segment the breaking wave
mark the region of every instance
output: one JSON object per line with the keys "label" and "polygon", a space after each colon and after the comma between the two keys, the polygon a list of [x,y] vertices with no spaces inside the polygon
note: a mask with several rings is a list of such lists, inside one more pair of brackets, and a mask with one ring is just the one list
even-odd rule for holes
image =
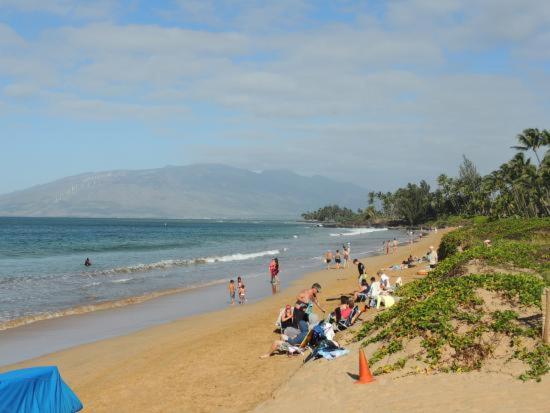
{"label": "breaking wave", "polygon": [[389,229],[387,228],[358,228],[354,229],[351,229],[351,230],[347,232],[337,233],[332,233],[329,235],[335,237],[346,236],[354,236],[368,233],[386,231]]}
{"label": "breaking wave", "polygon": [[106,275],[125,274],[139,272],[144,272],[162,269],[167,269],[175,267],[184,266],[207,264],[222,262],[240,261],[252,259],[264,256],[271,256],[279,254],[280,250],[269,250],[252,253],[239,253],[223,256],[218,256],[190,259],[178,259],[164,260],[147,264],[140,264],[129,266],[97,271],[86,274],[97,276]]}

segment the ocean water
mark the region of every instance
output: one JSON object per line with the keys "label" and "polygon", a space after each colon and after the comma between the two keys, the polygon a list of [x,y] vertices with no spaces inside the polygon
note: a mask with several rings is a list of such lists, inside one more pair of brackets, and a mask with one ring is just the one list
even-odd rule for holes
{"label": "ocean water", "polygon": [[[384,240],[396,238],[405,242],[408,236],[404,231],[366,228],[355,229],[325,228],[307,223],[283,221],[161,220],[138,219],[8,218],[0,218],[0,330],[45,318],[128,304],[136,301],[136,296],[145,299],[169,291],[198,288],[216,283],[224,283],[240,274],[246,280],[265,281],[266,291],[270,289],[268,267],[271,257],[278,256],[280,261],[282,286],[306,272],[323,268],[322,255],[328,249],[334,250],[350,243],[353,257],[365,256],[380,251]],[[93,264],[90,268],[82,265],[88,256]]]}

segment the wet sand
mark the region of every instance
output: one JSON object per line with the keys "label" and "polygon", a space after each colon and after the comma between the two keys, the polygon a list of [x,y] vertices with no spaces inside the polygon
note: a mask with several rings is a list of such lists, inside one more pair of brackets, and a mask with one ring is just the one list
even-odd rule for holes
{"label": "wet sand", "polygon": [[[272,396],[302,365],[302,357],[275,356],[263,361],[258,356],[265,353],[273,340],[278,337],[274,332],[274,322],[279,310],[284,304],[293,302],[298,291],[318,281],[323,287],[321,301],[324,307],[333,310],[341,293],[351,293],[357,286],[357,270],[353,265],[345,270],[325,270],[308,274],[281,293],[257,302],[185,318],[169,323],[148,328],[131,334],[82,345],[14,365],[3,367],[2,370],[42,365],[57,365],[68,384],[74,389],[85,405],[85,412],[236,412],[249,411]],[[368,257],[364,260],[368,274],[374,274],[376,270],[403,261],[411,250],[409,244],[401,247],[396,255]],[[423,255],[431,244],[437,245],[443,231],[416,242],[412,247],[413,255]],[[406,280],[415,278],[416,268],[411,270],[387,272],[393,283],[398,275]],[[204,308],[210,308],[211,303],[205,299]],[[329,382],[333,379],[328,375],[323,379]]]}

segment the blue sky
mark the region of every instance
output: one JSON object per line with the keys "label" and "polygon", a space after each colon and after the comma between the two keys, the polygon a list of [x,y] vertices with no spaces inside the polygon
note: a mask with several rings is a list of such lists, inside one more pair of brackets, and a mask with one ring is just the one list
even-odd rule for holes
{"label": "blue sky", "polygon": [[321,174],[356,183],[370,189],[389,190],[413,180],[432,180],[441,172],[454,174],[464,153],[485,173],[510,158],[516,134],[526,127],[550,128],[550,2],[537,1],[484,0],[334,1],[183,0],[145,1],[0,0],[0,194],[70,175],[90,171],[151,168],[199,162],[223,163],[255,170],[285,168],[307,175]]}

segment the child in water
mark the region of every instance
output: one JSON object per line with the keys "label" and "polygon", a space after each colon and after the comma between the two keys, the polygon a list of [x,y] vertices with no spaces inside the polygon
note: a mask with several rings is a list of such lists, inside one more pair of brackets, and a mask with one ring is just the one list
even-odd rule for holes
{"label": "child in water", "polygon": [[244,304],[246,301],[246,292],[245,285],[241,283],[238,291],[239,297],[239,304]]}
{"label": "child in water", "polygon": [[235,284],[233,279],[231,279],[229,283],[229,288],[228,286],[230,298],[231,304],[232,305],[236,304],[235,303]]}

